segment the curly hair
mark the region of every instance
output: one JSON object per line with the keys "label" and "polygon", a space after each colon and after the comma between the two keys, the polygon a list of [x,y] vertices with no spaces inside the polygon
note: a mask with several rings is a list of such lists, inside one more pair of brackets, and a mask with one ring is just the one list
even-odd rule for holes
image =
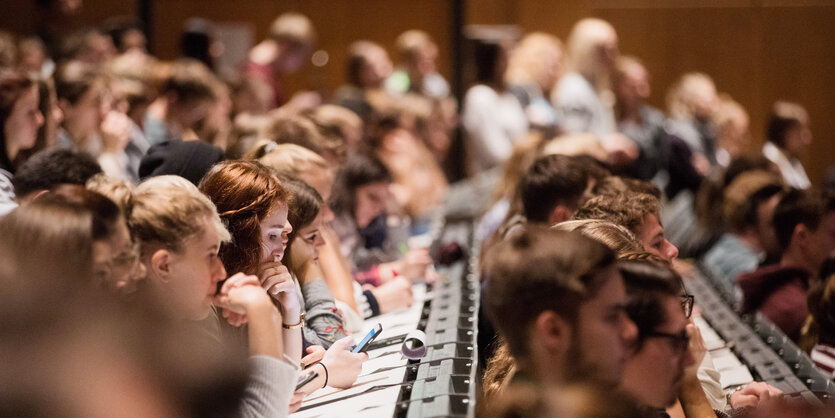
{"label": "curly hair", "polygon": [[617,195],[603,195],[592,198],[583,205],[574,216],[574,220],[587,219],[598,219],[608,221],[623,226],[636,235],[640,235],[640,230],[645,222],[647,215],[660,216],[660,203],[657,197],[649,194],[628,191]]}
{"label": "curly hair", "polygon": [[215,203],[219,214],[232,235],[232,242],[222,245],[219,254],[225,268],[229,273],[242,272],[249,274],[256,274],[261,259],[261,233],[260,222],[276,209],[286,205],[287,193],[277,176],[268,168],[256,161],[230,161],[220,163],[212,168],[200,182],[199,189]]}

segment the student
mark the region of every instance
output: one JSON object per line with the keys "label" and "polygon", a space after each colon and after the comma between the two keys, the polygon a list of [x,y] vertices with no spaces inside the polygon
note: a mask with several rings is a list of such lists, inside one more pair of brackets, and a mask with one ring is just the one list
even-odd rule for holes
{"label": "student", "polygon": [[95,288],[104,288],[122,297],[129,298],[137,291],[140,281],[145,279],[146,274],[145,267],[139,260],[138,250],[133,243],[127,226],[125,217],[118,206],[108,198],[98,193],[88,190],[81,185],[59,185],[43,196],[39,196],[36,200],[51,196],[66,198],[69,202],[74,202],[89,210],[92,216],[93,260],[93,274],[89,279]]}
{"label": "student", "polygon": [[615,196],[598,196],[591,199],[575,214],[573,219],[602,219],[625,227],[634,235],[647,251],[670,261],[676,258],[678,254],[678,249],[665,238],[663,227],[660,223],[660,203],[657,197],[649,194],[633,192],[628,192]]}
{"label": "student", "polygon": [[516,360],[518,369],[510,384],[549,386],[581,380],[589,380],[613,386],[619,383],[628,348],[635,336],[635,325],[625,316],[626,296],[621,278],[614,264],[614,254],[603,245],[578,233],[557,231],[529,225],[492,248],[487,252],[485,272],[488,287],[486,299],[488,313],[507,343],[511,353]]}
{"label": "student", "polygon": [[40,292],[44,289],[52,289],[41,296],[47,300],[51,298],[63,298],[79,287],[79,281],[91,279],[93,268],[93,234],[92,230],[93,216],[86,208],[56,196],[49,196],[32,203],[19,207],[0,219],[0,232],[2,236],[3,255],[8,257],[8,263],[3,264],[2,269],[6,274],[4,285],[7,289],[8,294],[24,295],[28,292]]}
{"label": "student", "polygon": [[12,163],[17,159],[19,151],[34,147],[39,127],[44,123],[44,117],[38,107],[38,89],[36,84],[31,80],[17,73],[0,75],[0,133],[0,217],[16,207],[14,190],[11,182],[17,169]]}
{"label": "student", "polygon": [[[334,217],[329,204],[334,178],[333,171],[324,158],[309,150],[292,144],[283,144],[277,146],[260,158],[260,162],[275,170],[282,176],[299,178],[315,189],[323,199],[325,204],[321,207],[323,222],[319,229],[325,242],[321,248],[319,264],[329,288],[333,294],[338,306],[345,316],[345,324],[347,328],[353,330],[361,328],[362,319],[389,312],[412,303],[412,292],[410,280],[400,277],[374,287],[364,289],[352,278],[350,262],[342,253],[339,239],[330,224]],[[352,318],[355,311],[357,318]]]}
{"label": "student", "polygon": [[144,182],[135,189],[129,221],[131,232],[140,244],[140,256],[148,272],[145,289],[160,310],[177,319],[188,321],[198,321],[219,340],[219,324],[213,313],[213,305],[223,310],[223,317],[232,327],[248,323],[247,331],[251,370],[246,394],[240,408],[243,416],[286,416],[292,391],[297,379],[297,367],[301,346],[299,329],[282,331],[282,324],[289,321],[295,324],[299,321],[298,312],[280,312],[273,305],[269,296],[256,277],[240,273],[227,278],[226,271],[218,255],[222,242],[229,240],[230,236],[210,200],[186,180],[175,176],[159,176]]}
{"label": "student", "polygon": [[778,166],[785,182],[792,187],[802,189],[810,188],[811,183],[799,158],[812,141],[812,136],[809,126],[809,119],[807,111],[799,104],[777,100],[774,104],[766,127],[767,141],[762,148],[763,155]]}
{"label": "student", "polygon": [[161,86],[159,96],[148,108],[143,123],[143,127],[149,143],[152,145],[168,141],[188,139],[195,139],[193,133],[197,123],[206,117],[213,102],[218,99],[213,88],[216,78],[206,66],[195,60],[181,59],[172,64],[168,75]]}
{"label": "student", "polygon": [[619,263],[628,295],[627,312],[637,326],[638,336],[636,343],[632,348],[625,366],[621,388],[650,411],[655,409],[658,416],[663,416],[665,409],[674,405],[677,399],[681,401],[686,416],[713,416],[713,411],[701,387],[696,370],[706,351],[703,345],[698,353],[690,350],[690,338],[701,338],[694,325],[689,323],[680,297],[681,281],[671,268],[665,268],[650,262],[627,261]]}
{"label": "student", "polygon": [[333,95],[332,102],[353,111],[365,122],[369,120],[372,110],[368,93],[378,91],[382,93],[386,79],[392,74],[392,63],[385,49],[376,43],[366,40],[358,40],[349,45],[346,61],[346,74],[347,84],[339,88]]}
{"label": "student", "polygon": [[295,13],[284,13],[276,18],[271,24],[268,37],[260,42],[249,51],[243,70],[244,77],[265,85],[270,89],[269,108],[290,104],[289,108],[298,109],[315,106],[320,100],[316,94],[307,92],[295,95],[288,101],[284,77],[296,72],[301,68],[308,59],[313,50],[316,40],[315,28],[309,18],[301,14]]}
{"label": "student", "polygon": [[510,158],[515,144],[521,140],[528,131],[528,123],[524,110],[517,99],[509,92],[504,82],[504,77],[507,67],[509,47],[498,42],[480,40],[475,43],[474,53],[477,69],[476,84],[468,89],[463,101],[461,122],[466,134],[467,174],[472,176],[501,164]]}
{"label": "student", "polygon": [[835,197],[811,190],[806,191],[794,190],[782,197],[774,210],[773,225],[781,251],[781,258],[777,265],[762,267],[752,272],[739,276],[737,282],[742,290],[743,296],[741,311],[745,313],[759,311],[776,325],[790,338],[794,341],[798,340],[802,326],[808,314],[807,301],[807,294],[811,281],[818,272],[822,264],[835,250]]}
{"label": "student", "polygon": [[515,47],[510,55],[507,69],[504,79],[510,91],[519,101],[525,112],[530,128],[541,131],[546,137],[555,137],[558,133],[558,127],[561,117],[553,107],[549,99],[552,91],[563,71],[563,60],[564,56],[562,42],[554,36],[543,32],[535,32],[526,35]]}
{"label": "student", "polygon": [[436,99],[443,99],[448,97],[450,93],[450,87],[446,80],[438,73],[437,66],[438,47],[428,34],[420,30],[413,29],[402,33],[398,36],[395,42],[399,59],[396,69],[386,81],[386,89],[394,94],[415,93],[425,97]]}
{"label": "student", "polygon": [[[219,255],[227,269],[258,275],[262,285],[282,308],[294,314],[306,313],[299,321],[285,323],[289,328],[300,324],[307,344],[328,347],[346,335],[339,312],[334,309],[333,299],[318,267],[307,269],[297,279],[303,296],[301,305],[296,289],[297,284],[285,265],[285,255],[290,234],[294,228],[288,220],[288,193],[274,174],[260,163],[249,161],[231,161],[216,165],[202,180],[199,187],[217,205],[221,218],[225,220],[234,238],[232,242],[224,245]],[[327,308],[322,309],[322,304],[328,304]]]}
{"label": "student", "polygon": [[835,305],[832,300],[835,295],[835,258],[830,258],[821,270],[821,280],[810,289],[808,300],[810,316],[809,336],[813,345],[810,354],[811,359],[815,362],[816,366],[835,379],[835,321],[831,312],[835,312]]}
{"label": "student", "polygon": [[432,262],[427,248],[409,248],[406,242],[408,235],[408,226],[402,220],[390,222],[389,217],[391,176],[384,164],[374,157],[357,154],[351,157],[337,174],[330,201],[335,218],[331,224],[342,246],[342,252],[351,262],[355,278],[362,283],[380,284],[399,276],[412,280],[423,278],[430,280],[434,279],[434,272],[429,268]]}
{"label": "student", "polygon": [[579,21],[573,26],[567,41],[568,51],[568,71],[559,81],[551,97],[555,107],[563,116],[562,130],[567,134],[590,133],[603,145],[609,156],[610,163],[617,165],[630,163],[638,157],[638,148],[632,140],[617,132],[611,100],[604,100],[604,96],[610,93],[610,77],[619,53],[618,48],[618,37],[614,28],[606,21],[595,18],[587,18]]}
{"label": "student", "polygon": [[102,169],[96,160],[86,152],[69,149],[55,148],[42,151],[34,155],[21,166],[13,182],[17,202],[22,204],[33,199],[39,194],[49,190],[56,186],[63,184],[83,185],[95,175],[102,173]]}
{"label": "student", "polygon": [[627,170],[629,176],[648,181],[654,178],[662,167],[662,152],[666,138],[664,127],[666,116],[660,111],[647,103],[651,93],[649,73],[643,63],[635,57],[622,55],[616,61],[612,78],[613,92],[616,96],[615,113],[618,130],[637,144],[640,153],[638,158]]}
{"label": "student", "polygon": [[736,278],[741,274],[755,270],[766,258],[768,254],[779,253],[772,221],[774,210],[782,195],[783,187],[779,178],[768,172],[756,170],[741,174],[724,190],[723,215],[730,229],[705,254],[703,258],[704,264],[723,285],[722,291],[741,299],[741,295],[736,288]]}

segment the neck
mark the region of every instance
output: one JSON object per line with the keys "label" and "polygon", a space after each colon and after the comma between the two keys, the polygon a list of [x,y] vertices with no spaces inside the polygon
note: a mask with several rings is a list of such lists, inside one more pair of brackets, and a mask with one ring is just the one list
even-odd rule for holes
{"label": "neck", "polygon": [[19,145],[12,141],[7,136],[6,141],[6,151],[9,161],[14,161],[20,150]]}
{"label": "neck", "polygon": [[798,268],[806,271],[811,274],[815,274],[816,267],[809,261],[803,251],[795,246],[792,246],[783,253],[780,262],[780,266],[784,268]]}
{"label": "neck", "polygon": [[634,122],[640,124],[642,120],[640,112],[641,108],[641,104],[636,106],[626,107],[623,108],[621,116],[621,120],[629,121]]}
{"label": "neck", "polygon": [[80,147],[85,143],[90,135],[90,133],[82,130],[76,125],[69,121],[63,125],[63,127],[67,133],[73,143]]}
{"label": "neck", "polygon": [[552,358],[547,359],[544,358],[540,359],[531,359],[521,360],[517,362],[518,373],[522,373],[541,386],[553,386],[560,385],[563,381],[563,377],[560,371],[561,369],[560,362]]}

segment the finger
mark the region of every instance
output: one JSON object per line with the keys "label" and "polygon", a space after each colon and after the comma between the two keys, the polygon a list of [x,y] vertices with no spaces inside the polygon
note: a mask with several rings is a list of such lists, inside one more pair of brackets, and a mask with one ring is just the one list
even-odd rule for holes
{"label": "finger", "polygon": [[756,407],[758,400],[756,396],[737,393],[733,398],[734,401],[732,406],[736,409],[746,407]]}
{"label": "finger", "polygon": [[336,347],[336,349],[343,349],[343,350],[353,343],[354,342],[353,337],[349,336],[347,336],[335,342],[332,346],[332,347]]}

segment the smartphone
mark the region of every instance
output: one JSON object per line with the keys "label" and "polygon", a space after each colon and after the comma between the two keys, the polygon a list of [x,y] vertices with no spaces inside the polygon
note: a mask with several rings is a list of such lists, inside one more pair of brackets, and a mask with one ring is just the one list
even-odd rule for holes
{"label": "smartphone", "polygon": [[379,322],[360,342],[350,350],[354,353],[359,353],[364,352],[367,348],[368,344],[378,337],[382,330],[382,326]]}
{"label": "smartphone", "polygon": [[297,392],[303,387],[314,380],[320,375],[315,371],[311,371],[305,375],[300,376],[297,384],[295,390]]}

